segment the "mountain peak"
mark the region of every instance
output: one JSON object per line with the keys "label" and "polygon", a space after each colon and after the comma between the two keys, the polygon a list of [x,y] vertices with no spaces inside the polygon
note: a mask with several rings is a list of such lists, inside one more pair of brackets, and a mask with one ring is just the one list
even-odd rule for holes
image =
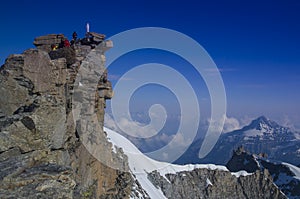
{"label": "mountain peak", "polygon": [[255,120],[263,121],[261,122],[266,122],[270,121],[268,118],[263,115],[259,117]]}
{"label": "mountain peak", "polygon": [[260,130],[264,128],[275,128],[280,126],[275,122],[271,120],[264,116],[261,116],[256,119],[252,121],[248,127],[252,128],[250,129],[255,129]]}

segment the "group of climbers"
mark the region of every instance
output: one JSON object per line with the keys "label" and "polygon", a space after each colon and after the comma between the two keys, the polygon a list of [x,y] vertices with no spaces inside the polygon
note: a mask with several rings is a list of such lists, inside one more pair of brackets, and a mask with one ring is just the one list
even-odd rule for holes
{"label": "group of climbers", "polygon": [[80,44],[83,45],[88,45],[92,47],[90,48],[94,48],[105,39],[105,35],[92,32],[89,31],[89,24],[87,24],[85,38],[81,39],[79,39],[76,32],[74,32],[73,31],[71,43],[66,37],[62,37],[61,40],[61,41],[58,45],[56,44],[52,44],[51,46],[51,50],[54,51],[58,49],[72,46]]}
{"label": "group of climbers", "polygon": [[[53,51],[58,49],[66,47],[70,47],[71,45],[68,39],[64,37],[63,38],[62,36],[61,41],[58,45],[56,44],[52,44],[51,46],[51,50],[53,50]],[[73,34],[75,33],[77,36],[77,34],[75,31]]]}
{"label": "group of climbers", "polygon": [[[78,38],[77,32],[73,32],[72,36],[72,40],[70,42],[64,35],[60,34],[53,34],[48,37],[51,37],[51,41],[45,41],[45,46],[47,45],[46,51],[50,50],[49,51],[49,55],[51,59],[65,58],[68,67],[75,63],[76,61],[76,52],[80,52],[81,46],[87,46],[91,49],[93,49],[97,47],[103,40],[104,42],[105,35],[89,31],[89,26],[87,23],[87,30],[84,38]],[[103,82],[107,82],[107,77],[103,76]],[[46,38],[40,38],[44,40]],[[87,49],[89,48],[85,48],[83,49]],[[51,47],[50,49],[48,48]]]}

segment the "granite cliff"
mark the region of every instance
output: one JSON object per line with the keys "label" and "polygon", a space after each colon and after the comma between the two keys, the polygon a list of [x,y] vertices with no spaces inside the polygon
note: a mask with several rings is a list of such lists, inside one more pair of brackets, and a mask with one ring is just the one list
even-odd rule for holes
{"label": "granite cliff", "polygon": [[[0,198],[166,198],[286,198],[274,184],[268,170],[259,170],[252,174],[238,175],[233,174],[225,168],[216,166],[198,165],[180,166],[157,162],[150,160],[137,151],[134,156],[124,153],[129,148],[138,150],[125,139],[108,130],[104,131],[103,127],[105,104],[105,100],[112,97],[111,83],[107,79],[107,71],[105,67],[105,57],[104,53],[112,47],[112,42],[97,38],[93,44],[80,44],[67,48],[61,48],[54,52],[50,48],[51,44],[60,42],[63,34],[52,34],[36,38],[34,42],[37,48],[27,50],[21,54],[10,55],[0,69],[0,80],[1,84],[0,97]],[[73,121],[78,113],[72,111],[74,107],[81,104],[74,104],[74,96],[81,97],[82,108],[86,104],[94,104],[93,112],[96,117],[89,119],[89,111],[80,113],[81,122]],[[96,144],[104,163],[94,157],[83,143],[87,132],[92,144]],[[88,90],[82,89],[78,94],[73,88],[88,84],[96,84],[91,103]],[[98,80],[87,78],[95,67],[99,69]],[[169,168],[165,173],[160,172],[160,168]],[[99,128],[90,128],[97,123]],[[81,77],[80,82],[76,81],[77,76]],[[89,70],[79,70],[84,66]],[[115,165],[112,168],[106,165]]]}

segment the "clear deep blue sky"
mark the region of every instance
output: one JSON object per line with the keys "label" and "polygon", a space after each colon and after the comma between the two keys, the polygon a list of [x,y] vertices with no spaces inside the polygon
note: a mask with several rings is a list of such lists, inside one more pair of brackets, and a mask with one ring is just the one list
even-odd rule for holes
{"label": "clear deep blue sky", "polygon": [[[201,44],[207,51],[221,70],[226,89],[228,101],[228,115],[236,117],[265,115],[275,119],[288,117],[296,124],[300,124],[300,94],[299,90],[300,86],[300,1],[295,0],[239,1],[193,1],[189,0],[181,1],[172,0],[130,1],[103,1],[99,0],[79,1],[41,1],[25,0],[15,1],[1,1],[0,13],[1,29],[0,61],[1,65],[9,54],[16,53],[21,53],[26,49],[33,47],[32,42],[35,37],[51,33],[62,33],[71,38],[72,31],[76,30],[80,37],[84,35],[86,22],[90,23],[92,31],[103,33],[109,37],[122,31],[134,28],[151,26],[169,28],[183,33],[191,37]],[[118,73],[116,70],[111,73]]]}

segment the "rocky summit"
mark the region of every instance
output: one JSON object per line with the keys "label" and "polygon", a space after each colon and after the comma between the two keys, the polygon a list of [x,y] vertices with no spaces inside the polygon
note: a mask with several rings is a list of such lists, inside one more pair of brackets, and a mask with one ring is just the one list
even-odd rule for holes
{"label": "rocky summit", "polygon": [[[260,170],[242,175],[233,174],[226,169],[212,169],[208,166],[197,165],[184,167],[168,164],[170,170],[163,174],[154,166],[151,170],[149,166],[158,164],[163,165],[168,163],[152,163],[146,164],[124,152],[129,145],[125,146],[115,145],[111,142],[119,142],[121,137],[109,138],[112,134],[107,134],[103,129],[105,101],[113,96],[111,84],[107,78],[107,71],[105,67],[105,52],[113,46],[112,41],[106,40],[102,34],[93,33],[90,40],[79,41],[73,45],[57,49],[51,49],[52,44],[58,45],[64,35],[60,34],[52,34],[38,37],[34,40],[34,44],[37,48],[27,50],[21,54],[15,54],[8,57],[0,70],[0,80],[1,84],[0,95],[0,198],[98,198],[102,199],[111,198],[119,199],[124,198],[268,198],[285,198],[284,194],[274,184],[272,178],[267,170]],[[101,158],[101,162],[94,157],[88,147],[84,144],[87,138],[90,143],[97,145]],[[86,85],[94,85],[91,89]],[[97,78],[91,78],[95,73]],[[140,173],[134,171],[139,169]]]}

